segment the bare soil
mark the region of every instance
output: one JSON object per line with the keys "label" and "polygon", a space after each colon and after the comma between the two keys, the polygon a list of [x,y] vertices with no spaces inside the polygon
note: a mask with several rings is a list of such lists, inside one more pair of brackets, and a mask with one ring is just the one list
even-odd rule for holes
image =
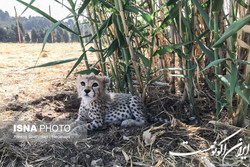
{"label": "bare soil", "polygon": [[[140,128],[134,128],[124,129],[117,127],[110,127],[106,129],[89,133],[86,141],[74,143],[70,142],[42,142],[38,143],[22,142],[12,142],[0,141],[0,166],[53,166],[57,167],[64,166],[92,166],[95,160],[100,160],[95,166],[106,166],[153,166],[157,167],[164,166],[209,166],[213,165],[220,166],[222,160],[222,156],[211,156],[209,151],[202,153],[184,157],[170,156],[169,152],[191,152],[205,149],[210,147],[214,141],[221,141],[239,129],[239,128],[229,125],[231,120],[227,118],[227,113],[223,110],[222,124],[215,127],[210,121],[215,120],[214,111],[214,102],[213,95],[208,91],[200,92],[200,96],[195,98],[195,120],[190,120],[190,111],[187,103],[180,101],[181,97],[180,95],[169,94],[165,87],[152,87],[150,90],[150,95],[145,104],[151,114],[171,119],[171,126],[165,126],[148,124]],[[38,120],[47,122],[59,120],[73,120],[76,118],[79,105],[79,100],[77,97],[75,85],[75,76],[73,73],[67,80],[65,77],[73,66],[75,62],[43,68],[38,68],[27,70],[27,68],[35,65],[43,44],[10,44],[0,43],[0,121],[31,121]],[[37,65],[53,61],[80,57],[81,53],[80,44],[76,43],[60,44],[47,44],[44,51],[39,58]],[[238,143],[238,139],[242,138],[245,144],[250,144],[250,133],[247,128],[228,142],[228,147],[232,147]],[[236,150],[234,150],[227,159],[227,163],[235,163],[239,166],[249,166],[250,162],[248,153],[248,159],[242,160],[234,157]],[[151,146],[146,146],[143,133],[151,127],[151,133],[156,139]],[[96,61],[95,55],[88,53],[88,57],[90,64]],[[80,64],[76,71],[84,70],[84,64]],[[188,140],[188,144],[182,143]]]}

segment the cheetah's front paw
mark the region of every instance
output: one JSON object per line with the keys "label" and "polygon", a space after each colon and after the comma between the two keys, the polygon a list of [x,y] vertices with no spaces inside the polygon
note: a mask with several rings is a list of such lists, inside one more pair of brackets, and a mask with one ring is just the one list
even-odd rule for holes
{"label": "cheetah's front paw", "polygon": [[135,123],[136,121],[132,119],[128,119],[123,121],[122,120],[121,127],[128,128],[126,127],[130,127],[134,125],[135,125]]}
{"label": "cheetah's front paw", "polygon": [[128,119],[123,121],[122,120],[121,127],[127,128],[126,127],[138,126],[141,126],[145,124],[145,121],[144,120],[136,121],[138,120]]}
{"label": "cheetah's front paw", "polygon": [[70,131],[70,133],[81,134],[88,132],[87,131],[87,127],[83,125],[79,126],[77,126]]}

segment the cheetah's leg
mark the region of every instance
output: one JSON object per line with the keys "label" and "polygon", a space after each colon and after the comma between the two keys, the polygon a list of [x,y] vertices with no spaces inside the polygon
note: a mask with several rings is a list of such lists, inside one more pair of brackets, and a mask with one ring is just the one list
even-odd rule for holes
{"label": "cheetah's leg", "polygon": [[85,124],[86,124],[87,120],[83,117],[84,116],[78,115],[78,117],[74,122],[70,124],[71,130],[78,126]]}
{"label": "cheetah's leg", "polygon": [[142,110],[142,104],[141,100],[137,97],[136,96],[132,96],[129,102],[129,104],[130,112],[131,112],[135,119],[129,119],[122,121],[121,126],[123,127],[140,126],[141,126],[145,124],[145,118],[143,117]]}
{"label": "cheetah's leg", "polygon": [[139,126],[137,127],[144,125],[145,121],[139,120],[141,121],[139,121],[132,119],[128,119],[123,121],[122,120],[121,127],[125,127],[126,129],[126,127]]}
{"label": "cheetah's leg", "polygon": [[74,124],[79,124],[76,126],[71,128],[73,132],[78,132],[87,131],[85,130],[91,131],[95,129],[101,128],[103,125],[103,120],[101,119],[96,119],[91,122],[87,123],[83,122],[78,122],[76,121],[72,124],[76,125]]}

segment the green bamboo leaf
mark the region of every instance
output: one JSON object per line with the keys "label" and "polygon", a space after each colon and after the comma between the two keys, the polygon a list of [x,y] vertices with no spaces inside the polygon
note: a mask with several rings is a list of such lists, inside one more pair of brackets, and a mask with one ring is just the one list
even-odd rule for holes
{"label": "green bamboo leaf", "polygon": [[113,64],[112,65],[110,58],[109,61],[110,67],[112,75],[112,77],[113,75],[117,84],[117,86],[119,90],[123,90],[123,89],[120,85],[119,77],[117,75],[114,69]]}
{"label": "green bamboo leaf", "polygon": [[162,73],[161,75],[152,80],[151,83],[152,85],[155,81],[156,82],[161,79],[161,78],[163,75]]}
{"label": "green bamboo leaf", "polygon": [[179,9],[178,5],[175,5],[168,13],[166,17],[162,22],[160,26],[156,31],[155,33],[164,29],[171,23],[173,22],[171,21],[179,15]]}
{"label": "green bamboo leaf", "polygon": [[159,71],[167,71],[165,70],[170,71],[184,71],[186,69],[180,68],[163,68],[155,70],[158,72]]}
{"label": "green bamboo leaf", "polygon": [[93,6],[97,6],[97,5],[99,1],[100,0],[91,0],[91,4],[92,2]]}
{"label": "green bamboo leaf", "polygon": [[75,9],[75,3],[71,0],[67,0],[73,10]]}
{"label": "green bamboo leaf", "polygon": [[66,77],[67,79],[74,70],[80,63],[83,59],[85,56],[86,52],[84,52],[78,59],[76,63],[74,65],[70,71],[67,75]]}
{"label": "green bamboo leaf", "polygon": [[231,77],[227,77],[226,75],[226,77],[222,75],[218,75],[218,77],[222,82],[225,86],[226,87],[230,87],[230,80],[229,82],[230,78]]}
{"label": "green bamboo leaf", "polygon": [[190,20],[191,21],[188,16],[186,19],[182,14],[182,18],[181,16],[182,20],[182,21],[184,25],[183,27],[185,31],[183,32],[187,31],[185,30],[187,27],[187,30],[189,34],[193,34],[191,28]]}
{"label": "green bamboo leaf", "polygon": [[250,62],[242,60],[236,59],[234,60],[236,61],[243,64],[250,65]]}
{"label": "green bamboo leaf", "polygon": [[74,16],[70,16],[63,19],[64,20],[59,21],[49,28],[46,33],[43,40],[43,44],[42,49],[36,61],[37,64],[39,57],[40,59],[40,56],[43,51],[46,44],[48,38],[51,32],[55,30],[54,29],[58,27],[61,23],[62,21],[71,17],[72,17]]}
{"label": "green bamboo leaf", "polygon": [[221,44],[229,37],[236,34],[238,30],[240,30],[242,27],[250,22],[250,15],[247,16],[235,22],[229,26],[227,30],[226,30],[222,36],[213,46],[213,47],[218,48],[216,47],[220,47]]}
{"label": "green bamboo leaf", "polygon": [[104,52],[105,50],[106,49],[100,50],[96,49],[91,46],[87,51],[92,52]]}
{"label": "green bamboo leaf", "polygon": [[82,13],[87,6],[89,4],[90,0],[84,0],[83,4],[81,6],[78,11],[78,15],[82,14]]}
{"label": "green bamboo leaf", "polygon": [[233,98],[233,94],[234,94],[237,81],[238,77],[237,78],[238,71],[237,67],[234,63],[234,65],[232,65],[232,67],[230,79],[230,94],[231,100]]}
{"label": "green bamboo leaf", "polygon": [[214,59],[214,55],[213,51],[201,42],[197,39],[196,40],[201,49],[208,57],[211,63]]}
{"label": "green bamboo leaf", "polygon": [[201,5],[198,1],[199,0],[192,0],[192,2],[197,8],[199,12],[203,18],[207,26],[210,30],[213,30],[214,25],[213,27],[213,22],[210,18],[209,16],[205,11]]}
{"label": "green bamboo leaf", "polygon": [[215,91],[215,86],[204,73],[202,70],[201,72],[205,79],[207,84],[208,84],[208,87],[213,91]]}
{"label": "green bamboo leaf", "polygon": [[[33,3],[34,1],[35,3],[35,0],[31,0],[29,4],[32,5]],[[21,14],[22,15],[28,8],[27,6]]]}
{"label": "green bamboo leaf", "polygon": [[250,85],[245,85],[247,84],[243,83],[240,85],[240,89],[242,90],[246,90],[246,89],[250,90]]}
{"label": "green bamboo leaf", "polygon": [[222,10],[223,6],[223,0],[212,0],[212,11],[214,12],[218,12]]}
{"label": "green bamboo leaf", "polygon": [[146,42],[150,45],[151,45],[151,41],[150,43],[142,34],[135,26],[131,25],[131,30],[132,28],[133,32],[135,32]]}
{"label": "green bamboo leaf", "polygon": [[[98,32],[100,35],[101,37],[103,34],[106,30],[112,23],[112,21],[113,13],[102,25],[99,29]],[[93,41],[93,38],[94,40],[97,36],[97,33],[95,33],[85,46],[86,46]]]}
{"label": "green bamboo leaf", "polygon": [[238,3],[245,8],[247,8],[247,4],[243,1],[241,0],[237,0],[237,4]]}
{"label": "green bamboo leaf", "polygon": [[150,60],[145,57],[145,56],[138,52],[136,52],[136,54],[142,61],[144,65],[144,66],[149,67],[150,67]]}
{"label": "green bamboo leaf", "polygon": [[40,65],[27,68],[27,70],[30,69],[44,67],[52,66],[60,64],[66,63],[77,60],[77,58],[71,58],[73,59],[68,59],[64,60],[56,61],[51,62]]}
{"label": "green bamboo leaf", "polygon": [[168,6],[169,6],[174,4],[178,1],[180,0],[170,0],[165,4]]}
{"label": "green bamboo leaf", "polygon": [[216,65],[228,59],[226,58],[221,58],[223,59],[219,59],[212,62],[204,69],[201,71],[204,71],[210,68],[211,67]]}
{"label": "green bamboo leaf", "polygon": [[174,49],[177,49],[183,46],[185,46],[193,43],[195,41],[191,40],[193,41],[188,41],[186,42],[173,45]]}
{"label": "green bamboo leaf", "polygon": [[173,45],[165,45],[160,47],[159,47],[153,55],[154,56],[160,56],[174,51]]}
{"label": "green bamboo leaf", "polygon": [[104,0],[99,0],[103,5],[110,9],[115,9],[115,7],[111,4]]}
{"label": "green bamboo leaf", "polygon": [[172,71],[187,71],[194,70],[197,66],[195,63],[190,69],[176,68],[163,68],[155,70],[157,71],[167,71],[165,70]]}
{"label": "green bamboo leaf", "polygon": [[87,38],[93,36],[90,34],[83,36],[80,37],[83,38]]}
{"label": "green bamboo leaf", "polygon": [[174,74],[170,74],[171,77],[186,78],[188,77],[184,75]]}
{"label": "green bamboo leaf", "polygon": [[76,14],[74,10],[73,10],[64,4],[62,0],[62,2],[58,0],[53,0],[58,3],[67,9],[73,14],[75,15]]}
{"label": "green bamboo leaf", "polygon": [[187,58],[188,57],[184,54],[183,53],[181,50],[182,49],[175,49],[176,54],[177,52],[178,57],[182,58],[186,60]]}
{"label": "green bamboo leaf", "polygon": [[141,14],[142,18],[149,24],[153,27],[154,27],[153,19],[152,19],[150,15],[133,6],[128,6],[127,4],[124,8],[124,10],[131,12],[132,12],[138,15]]}
{"label": "green bamboo leaf", "polygon": [[249,100],[248,99],[242,92],[239,85],[237,84],[235,88],[235,92],[248,104],[249,104]]}
{"label": "green bamboo leaf", "polygon": [[[220,75],[218,75],[218,78],[224,83],[225,87],[229,87],[227,88],[231,87],[231,83],[230,80],[231,80],[230,76],[225,76],[227,77]],[[237,83],[235,87],[235,92],[240,96],[241,96],[242,99],[248,104],[249,104],[249,102],[245,95],[243,94],[241,90],[239,85]]]}
{"label": "green bamboo leaf", "polygon": [[[36,7],[33,6],[21,0],[16,0],[19,2],[28,7],[36,12],[40,14],[51,21],[51,22],[55,23],[59,22],[57,20],[50,16],[46,13],[42,11]],[[63,29],[68,31],[76,35],[78,35],[78,34],[67,27],[65,25],[61,24],[60,23],[60,27],[63,28]]]}
{"label": "green bamboo leaf", "polygon": [[116,30],[117,35],[118,45],[120,48],[127,48],[128,46],[125,38],[124,33],[123,33],[120,31],[118,21],[117,23],[118,16],[114,15],[113,19],[113,23]]}
{"label": "green bamboo leaf", "polygon": [[97,75],[101,72],[95,69],[91,69],[89,70],[85,70],[77,72],[75,73],[77,74],[88,75],[93,72],[96,76]]}
{"label": "green bamboo leaf", "polygon": [[96,64],[94,64],[89,68],[92,69],[101,61],[101,58],[100,58],[94,63]]}
{"label": "green bamboo leaf", "polygon": [[113,64],[112,64],[110,59],[108,59],[109,61],[111,72],[113,77],[114,75],[116,79],[117,76],[114,69]]}
{"label": "green bamboo leaf", "polygon": [[193,41],[187,41],[189,42],[179,43],[181,44],[169,45],[164,45],[158,48],[154,54],[152,55],[154,56],[158,56],[166,54],[174,51],[182,46],[183,46],[193,43]]}
{"label": "green bamboo leaf", "polygon": [[54,31],[54,29],[58,27],[61,23],[61,21],[56,22],[58,23],[52,24],[54,25],[50,27],[47,31],[44,37],[43,42],[42,50],[41,50],[40,54],[43,52],[45,45],[49,36],[52,31]]}
{"label": "green bamboo leaf", "polygon": [[105,60],[108,56],[109,57],[119,48],[118,41],[116,38],[114,41],[113,39],[113,41],[107,49],[105,53],[104,52],[105,58]]}
{"label": "green bamboo leaf", "polygon": [[233,54],[226,46],[226,50],[231,59],[235,59],[235,54]]}

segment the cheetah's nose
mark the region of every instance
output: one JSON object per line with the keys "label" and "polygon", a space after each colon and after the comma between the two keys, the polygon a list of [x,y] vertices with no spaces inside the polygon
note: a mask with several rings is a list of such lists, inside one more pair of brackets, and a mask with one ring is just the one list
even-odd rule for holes
{"label": "cheetah's nose", "polygon": [[92,90],[86,89],[83,91],[87,94]]}

